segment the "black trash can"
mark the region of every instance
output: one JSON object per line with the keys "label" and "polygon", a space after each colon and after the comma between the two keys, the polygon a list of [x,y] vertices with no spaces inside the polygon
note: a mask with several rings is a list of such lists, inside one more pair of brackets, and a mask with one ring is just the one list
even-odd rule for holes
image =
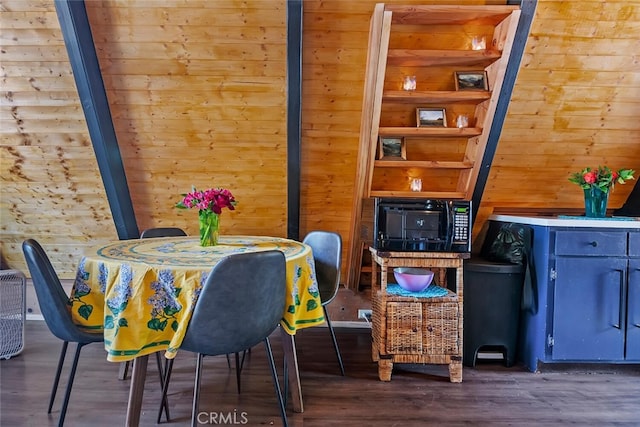
{"label": "black trash can", "polygon": [[522,291],[524,280],[525,266],[518,264],[507,264],[488,261],[482,258],[472,258],[464,262],[464,275],[463,362],[465,366],[475,367],[478,351],[484,347],[491,351],[502,352],[505,363],[507,367],[513,366],[516,360],[516,353]]}

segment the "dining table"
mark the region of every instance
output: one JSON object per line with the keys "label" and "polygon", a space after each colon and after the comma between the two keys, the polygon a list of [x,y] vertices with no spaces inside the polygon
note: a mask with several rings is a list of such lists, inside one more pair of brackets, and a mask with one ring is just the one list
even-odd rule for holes
{"label": "dining table", "polygon": [[[126,420],[126,426],[137,426],[139,422],[149,354],[162,351],[169,360],[178,353],[201,289],[214,265],[222,259],[233,254],[272,250],[282,250],[286,259],[286,294],[285,307],[279,327],[294,412],[304,412],[294,336],[298,329],[323,324],[324,316],[317,284],[312,248],[296,240],[266,236],[221,236],[217,245],[202,247],[198,236],[121,240],[95,246],[85,251],[79,263],[70,298],[70,304],[73,321],[86,329],[103,332],[107,360],[114,362],[133,361],[133,365]],[[260,278],[256,277],[255,286],[260,286]]]}

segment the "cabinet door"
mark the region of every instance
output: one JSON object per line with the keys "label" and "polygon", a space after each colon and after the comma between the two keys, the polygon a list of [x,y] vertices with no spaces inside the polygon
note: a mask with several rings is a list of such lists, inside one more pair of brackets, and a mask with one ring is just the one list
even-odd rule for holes
{"label": "cabinet door", "polygon": [[623,360],[624,354],[625,285],[627,260],[622,258],[605,258],[591,257],[585,258],[557,257],[556,262],[556,274],[553,314],[553,336],[552,359],[557,360],[607,361]]}
{"label": "cabinet door", "polygon": [[635,361],[640,361],[640,259],[630,259],[629,264],[628,293],[627,302],[627,329],[626,352],[626,360]]}

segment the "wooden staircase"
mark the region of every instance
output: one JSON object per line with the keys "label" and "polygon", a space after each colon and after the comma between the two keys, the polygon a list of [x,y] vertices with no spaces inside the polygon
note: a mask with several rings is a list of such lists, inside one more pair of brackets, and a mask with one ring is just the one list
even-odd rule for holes
{"label": "wooden staircase", "polygon": [[[359,153],[354,202],[351,221],[351,244],[347,265],[347,287],[359,291],[363,257],[373,239],[373,197],[423,198],[471,200],[493,120],[521,11],[518,6],[422,5],[386,5],[382,3],[376,5],[371,19],[361,121]],[[463,90],[456,83],[455,71],[484,72],[488,83],[488,90]],[[380,159],[380,137],[401,138],[407,158],[388,160]],[[433,108],[445,110],[444,126],[418,126],[415,108]],[[403,91],[401,83],[406,75],[416,76],[417,86],[415,91]],[[472,50],[471,39],[478,36],[486,38],[486,49]],[[469,127],[456,128],[456,117],[466,115],[469,119]],[[421,191],[410,191],[410,181],[419,177],[423,184]]]}

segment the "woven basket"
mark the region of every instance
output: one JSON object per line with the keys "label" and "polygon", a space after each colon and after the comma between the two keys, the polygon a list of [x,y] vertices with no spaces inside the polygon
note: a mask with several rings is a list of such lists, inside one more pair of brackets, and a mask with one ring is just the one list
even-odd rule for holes
{"label": "woven basket", "polygon": [[[398,362],[402,361],[408,363],[436,363],[440,360],[446,360],[448,355],[459,355],[460,351],[458,338],[459,308],[456,294],[450,292],[447,296],[431,298],[419,298],[395,296],[376,293],[372,301],[373,309],[373,323],[372,331],[374,340],[381,355],[394,355],[394,360]],[[405,354],[409,357],[397,357]],[[429,357],[436,356],[436,360]]]}

